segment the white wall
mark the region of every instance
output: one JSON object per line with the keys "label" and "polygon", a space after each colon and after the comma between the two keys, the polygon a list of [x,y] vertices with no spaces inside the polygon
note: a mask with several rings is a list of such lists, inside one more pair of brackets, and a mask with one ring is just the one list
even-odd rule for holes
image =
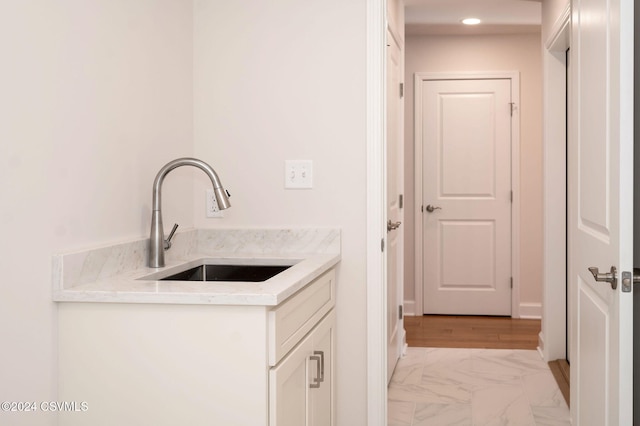
{"label": "white wall", "polygon": [[414,72],[501,71],[520,71],[520,95],[520,201],[520,305],[539,313],[542,293],[542,75],[540,33],[529,34],[456,36],[427,36],[407,35],[406,42],[405,82],[406,86],[405,109],[405,192],[406,196],[405,215],[405,301],[415,301],[415,266],[414,261],[415,245],[414,218],[417,207],[414,198],[414,110],[413,106],[414,92]]}
{"label": "white wall", "polygon": [[[286,0],[275,2],[201,0],[195,3],[195,149],[196,156],[209,160],[232,195],[232,206],[222,219],[204,219],[203,188],[196,188],[195,223],[200,227],[337,227],[342,229],[342,259],[337,280],[337,422],[341,425],[366,425],[366,375],[366,144],[365,140],[366,2],[337,0]],[[284,190],[284,163],[288,158],[313,160],[313,190]]]}
{"label": "white wall", "polygon": [[[51,256],[55,253],[148,235],[152,184],[156,171],[168,160],[193,153],[192,36],[193,20],[191,1],[157,0],[32,0],[2,2],[0,6],[0,177],[0,218],[2,241],[0,245],[0,401],[56,401],[56,306],[51,300]],[[176,219],[186,226],[193,226],[193,211],[189,174],[177,170],[167,181],[165,205],[172,204],[164,220]],[[41,412],[24,414],[0,413],[0,424],[29,425],[56,424],[53,416]]]}
{"label": "white wall", "polygon": [[[4,227],[0,263],[0,339],[0,401],[56,400],[56,306],[51,301],[51,257],[54,253],[147,236],[149,227],[152,180],[166,161],[185,155],[194,155],[211,163],[233,195],[233,206],[222,220],[203,219],[204,174],[178,169],[167,178],[163,195],[165,225],[220,227],[340,227],[343,232],[343,260],[339,268],[338,307],[337,411],[339,424],[366,425],[366,145],[365,140],[366,2],[333,0],[262,2],[249,1],[177,0],[35,0],[3,2],[0,8],[0,51],[4,55],[0,72],[0,222]],[[284,159],[314,160],[314,188],[310,190],[283,190]],[[54,424],[54,417],[42,413],[9,417],[11,424]],[[192,178],[197,180],[193,204]]]}

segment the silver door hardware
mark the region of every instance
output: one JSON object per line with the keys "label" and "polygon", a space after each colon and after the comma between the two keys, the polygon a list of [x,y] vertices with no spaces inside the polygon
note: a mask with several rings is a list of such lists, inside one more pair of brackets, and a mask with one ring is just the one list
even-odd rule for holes
{"label": "silver door hardware", "polygon": [[442,209],[441,207],[433,206],[429,204],[426,207],[427,212],[431,213],[435,211],[435,210]]}
{"label": "silver door hardware", "polygon": [[610,272],[604,273],[600,273],[598,267],[589,267],[588,269],[591,273],[597,282],[606,282],[610,283],[612,289],[617,289],[617,270],[615,266],[611,266]]}
{"label": "silver door hardware", "polygon": [[324,381],[324,351],[314,351],[314,355],[310,355],[309,359],[313,361],[317,361],[316,376],[313,380],[313,383],[310,383],[309,386],[311,388],[320,388],[320,384]]}
{"label": "silver door hardware", "polygon": [[623,271],[621,275],[621,281],[622,285],[621,288],[622,292],[631,292],[633,286],[632,285],[634,281],[632,274],[628,271]]}
{"label": "silver door hardware", "polygon": [[387,223],[387,230],[388,232],[396,229],[401,225],[401,223],[400,221],[396,222],[391,222],[390,218]]}
{"label": "silver door hardware", "polygon": [[622,286],[621,288],[622,292],[632,292],[633,284],[640,283],[640,268],[634,268],[633,273],[626,271],[622,271]]}

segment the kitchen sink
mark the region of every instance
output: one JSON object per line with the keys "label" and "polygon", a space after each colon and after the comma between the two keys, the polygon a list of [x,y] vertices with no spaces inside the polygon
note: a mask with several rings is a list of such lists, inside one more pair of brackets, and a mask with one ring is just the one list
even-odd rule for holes
{"label": "kitchen sink", "polygon": [[204,264],[186,270],[163,278],[158,279],[162,281],[229,281],[260,282],[265,281],[282,272],[290,267],[290,265],[283,266],[279,265],[246,265],[224,264]]}
{"label": "kitchen sink", "polygon": [[301,259],[268,259],[228,258],[224,259],[212,258],[202,258],[176,266],[164,269],[137,279],[149,281],[188,281],[203,282],[207,281],[240,282],[261,282],[266,281],[299,263]]}

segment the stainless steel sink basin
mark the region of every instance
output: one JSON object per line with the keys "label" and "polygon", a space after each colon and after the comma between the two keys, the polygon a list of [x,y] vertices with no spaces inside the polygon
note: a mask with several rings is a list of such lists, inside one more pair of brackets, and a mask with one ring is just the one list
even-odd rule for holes
{"label": "stainless steel sink basin", "polygon": [[263,282],[294,266],[300,260],[266,259],[244,259],[240,258],[214,259],[203,258],[181,265],[156,272],[138,279],[144,280],[163,281],[197,281],[201,282],[210,281],[241,282]]}
{"label": "stainless steel sink basin", "polygon": [[291,266],[257,265],[234,265],[209,264],[202,265],[159,279],[163,281],[229,281],[260,282],[265,281],[269,279],[290,267]]}

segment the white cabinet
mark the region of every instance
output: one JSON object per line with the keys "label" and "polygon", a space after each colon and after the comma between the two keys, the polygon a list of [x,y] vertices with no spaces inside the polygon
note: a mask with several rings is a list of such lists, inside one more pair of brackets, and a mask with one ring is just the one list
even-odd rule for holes
{"label": "white cabinet", "polygon": [[332,310],[292,351],[285,356],[277,366],[271,368],[269,401],[270,411],[270,426],[330,426],[334,424],[333,389],[333,365],[335,338],[334,334],[335,326],[335,314]]}
{"label": "white cabinet", "polygon": [[335,345],[335,315],[333,308],[335,301],[335,271],[330,271],[300,292],[270,312],[270,363],[272,367],[269,373],[269,426],[330,426],[334,425],[333,388],[333,364]]}
{"label": "white cabinet", "polygon": [[[59,400],[87,402],[88,411],[59,413],[59,425],[128,425],[151,424],[155,426],[186,424],[191,426],[208,425],[243,426],[333,426],[335,417],[333,383],[333,363],[335,348],[335,271],[329,270],[278,306],[238,306],[167,304],[94,303],[60,303],[58,307],[59,359]],[[320,386],[311,388],[318,380]]]}

